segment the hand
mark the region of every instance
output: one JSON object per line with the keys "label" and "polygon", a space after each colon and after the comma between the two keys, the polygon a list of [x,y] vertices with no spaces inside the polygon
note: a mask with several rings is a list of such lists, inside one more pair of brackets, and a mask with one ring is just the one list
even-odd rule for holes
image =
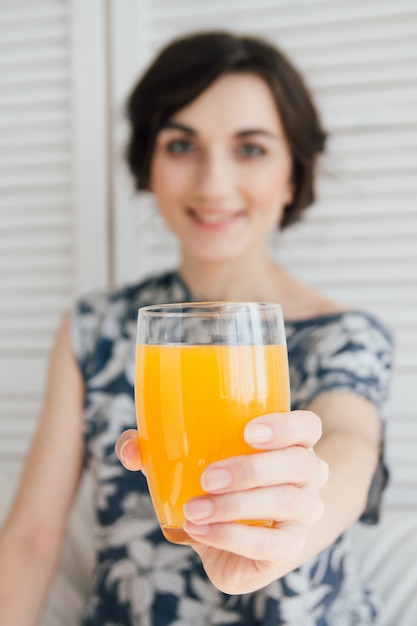
{"label": "hand", "polygon": [[[293,411],[262,416],[250,421],[245,430],[245,440],[260,453],[229,458],[212,464],[202,473],[201,484],[207,495],[194,498],[184,506],[186,521],[183,528],[197,543],[192,546],[202,559],[207,574],[215,586],[226,593],[239,594],[256,590],[294,569],[304,548],[308,531],[323,515],[323,505],[319,493],[328,476],[327,464],[319,459],[312,449],[321,436],[321,420],[311,411]],[[136,431],[125,431],[115,446],[124,466],[132,470],[142,467]],[[261,520],[273,520],[272,527],[252,526],[235,520]]]}

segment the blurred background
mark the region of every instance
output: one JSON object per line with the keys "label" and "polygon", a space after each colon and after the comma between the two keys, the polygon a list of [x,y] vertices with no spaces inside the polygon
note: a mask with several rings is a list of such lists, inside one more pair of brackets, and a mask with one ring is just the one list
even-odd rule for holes
{"label": "blurred background", "polygon": [[126,127],[123,108],[129,89],[152,56],[169,38],[188,31],[218,28],[264,36],[282,47],[305,74],[330,135],[328,154],[320,166],[319,199],[302,223],[274,242],[274,252],[293,272],[346,305],[373,311],[392,328],[397,342],[396,371],[389,407],[388,453],[392,466],[392,481],[386,497],[387,508],[417,510],[417,424],[414,392],[417,382],[417,0],[118,0],[0,0],[0,474],[11,482],[19,472],[39,414],[48,355],[59,318],[80,292],[133,281],[172,265],[177,257],[176,245],[164,228],[148,196],[137,197],[123,162]]}

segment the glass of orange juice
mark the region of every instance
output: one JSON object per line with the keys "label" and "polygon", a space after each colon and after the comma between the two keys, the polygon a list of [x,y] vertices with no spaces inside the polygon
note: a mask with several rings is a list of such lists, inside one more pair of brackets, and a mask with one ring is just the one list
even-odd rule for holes
{"label": "glass of orange juice", "polygon": [[[288,363],[284,325],[281,306],[270,303],[197,302],[149,306],[139,309],[135,374],[135,401],[140,441],[151,498],[163,533],[168,540],[175,543],[192,543],[183,528],[184,519],[183,506],[190,498],[204,494],[199,479],[208,464],[228,457],[259,452],[245,442],[243,432],[247,421],[263,414],[290,410]],[[266,524],[270,522],[261,520],[253,523]]]}

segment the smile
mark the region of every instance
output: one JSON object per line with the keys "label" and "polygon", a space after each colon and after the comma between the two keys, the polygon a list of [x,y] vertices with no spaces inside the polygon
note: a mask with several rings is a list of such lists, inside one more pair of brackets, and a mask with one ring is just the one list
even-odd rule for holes
{"label": "smile", "polygon": [[244,211],[227,212],[217,211],[199,211],[191,208],[187,208],[187,213],[194,221],[201,225],[212,226],[220,226],[228,224],[234,222],[238,218],[239,218],[243,215]]}

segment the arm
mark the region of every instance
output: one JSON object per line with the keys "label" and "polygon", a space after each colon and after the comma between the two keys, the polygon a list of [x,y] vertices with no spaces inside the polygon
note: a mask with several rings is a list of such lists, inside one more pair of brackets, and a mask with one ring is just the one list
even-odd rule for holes
{"label": "arm", "polygon": [[310,408],[322,418],[323,436],[315,447],[316,454],[328,463],[330,469],[329,479],[321,491],[321,496],[325,505],[325,512],[320,522],[310,529],[305,549],[300,557],[300,562],[304,562],[327,546],[360,517],[365,508],[370,486],[378,461],[380,437],[380,423],[377,411],[373,404],[364,398],[353,393],[337,391],[317,397]]}
{"label": "arm", "polygon": [[44,406],[38,429],[33,442],[13,505],[0,534],[0,624],[13,624],[17,626],[32,626],[37,623],[59,558],[61,544],[70,507],[80,476],[83,453],[82,422],[83,394],[83,381],[71,352],[69,341],[69,324],[66,316],[58,333],[50,364]]}

